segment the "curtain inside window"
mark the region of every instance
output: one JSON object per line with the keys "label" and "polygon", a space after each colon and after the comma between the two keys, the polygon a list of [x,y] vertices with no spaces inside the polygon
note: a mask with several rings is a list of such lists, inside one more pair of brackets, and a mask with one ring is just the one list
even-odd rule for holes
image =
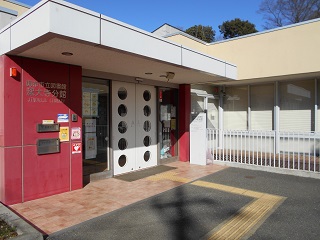
{"label": "curtain inside window", "polygon": [[251,129],[254,130],[273,130],[273,122],[274,100],[274,86],[273,84],[270,84],[266,85],[257,85],[251,86],[250,90],[251,98],[250,97],[251,105]]}
{"label": "curtain inside window", "polygon": [[314,105],[315,101],[314,90],[314,81],[312,80],[310,81],[288,82],[279,84],[280,114],[280,131],[314,131]]}
{"label": "curtain inside window", "polygon": [[230,87],[226,88],[226,95],[223,100],[224,102],[224,129],[227,130],[247,130],[247,120],[248,98],[248,88],[246,87]]}

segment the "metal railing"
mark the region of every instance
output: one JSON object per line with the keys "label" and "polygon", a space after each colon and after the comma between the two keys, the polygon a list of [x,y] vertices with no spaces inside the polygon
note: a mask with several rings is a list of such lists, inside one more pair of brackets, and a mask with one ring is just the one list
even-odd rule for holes
{"label": "metal railing", "polygon": [[320,132],[287,132],[265,131],[251,131],[229,130],[223,130],[207,129],[207,161],[213,161],[234,162],[244,164],[300,170],[316,172],[320,172],[319,158],[320,148]]}

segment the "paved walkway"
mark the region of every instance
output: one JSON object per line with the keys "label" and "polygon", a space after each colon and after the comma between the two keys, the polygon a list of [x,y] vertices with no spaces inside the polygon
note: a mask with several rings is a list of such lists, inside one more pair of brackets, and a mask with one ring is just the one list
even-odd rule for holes
{"label": "paved walkway", "polygon": [[131,182],[124,181],[114,178],[91,183],[83,189],[11,206],[18,212],[44,232],[49,234],[48,240],[127,239],[183,239],[187,240],[202,239],[319,239],[320,233],[319,223],[320,203],[320,180],[309,178],[235,168],[229,168],[218,165],[197,166],[181,162],[167,164],[175,169]]}
{"label": "paved walkway", "polygon": [[46,234],[50,234],[69,227],[94,218],[148,198],[174,188],[183,184],[219,171],[227,167],[215,165],[200,166],[182,162],[174,162],[166,165],[177,168],[166,173],[166,179],[163,179],[163,173],[161,181],[157,181],[156,177],[146,178],[130,182],[123,181],[113,178],[103,180],[90,183],[82,189],[31,201],[19,204],[9,206],[29,221]]}

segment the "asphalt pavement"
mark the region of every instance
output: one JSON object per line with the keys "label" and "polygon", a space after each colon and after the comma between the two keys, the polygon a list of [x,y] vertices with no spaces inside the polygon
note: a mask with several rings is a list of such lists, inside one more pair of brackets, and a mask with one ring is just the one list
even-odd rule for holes
{"label": "asphalt pavement", "polygon": [[[320,239],[320,180],[309,178],[236,168],[228,168],[149,198],[112,212],[49,235],[48,239],[52,240],[69,239],[152,239],[182,239],[187,240],[196,239],[217,238],[217,232],[232,239],[238,237],[244,239]],[[263,207],[269,204],[270,208]],[[273,202],[269,199],[277,199]]]}

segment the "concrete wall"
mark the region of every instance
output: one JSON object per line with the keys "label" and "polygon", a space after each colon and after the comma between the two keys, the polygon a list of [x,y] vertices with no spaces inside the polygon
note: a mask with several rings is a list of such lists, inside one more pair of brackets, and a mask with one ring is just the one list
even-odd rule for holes
{"label": "concrete wall", "polygon": [[319,42],[320,44],[320,19],[285,27],[242,37],[214,43],[207,46],[184,36],[178,35],[169,37],[170,40],[221,59],[223,59],[236,65],[238,70],[238,80],[261,78],[267,78],[271,77],[320,72],[320,67],[318,60],[320,53]]}
{"label": "concrete wall", "polygon": [[[172,41],[180,44],[192,49],[194,49],[197,51],[199,51],[206,54],[208,53],[208,47],[207,45],[200,42],[196,41],[195,40],[184,35],[176,34],[178,35],[174,35],[167,38]],[[234,62],[233,64],[235,64]]]}
{"label": "concrete wall", "polygon": [[320,20],[285,28],[238,39],[228,41],[214,44],[209,47],[208,53],[236,64],[238,68],[238,80],[244,79],[259,78],[297,74],[316,72],[320,71],[320,67],[318,60],[320,53],[319,42],[320,44]]}

